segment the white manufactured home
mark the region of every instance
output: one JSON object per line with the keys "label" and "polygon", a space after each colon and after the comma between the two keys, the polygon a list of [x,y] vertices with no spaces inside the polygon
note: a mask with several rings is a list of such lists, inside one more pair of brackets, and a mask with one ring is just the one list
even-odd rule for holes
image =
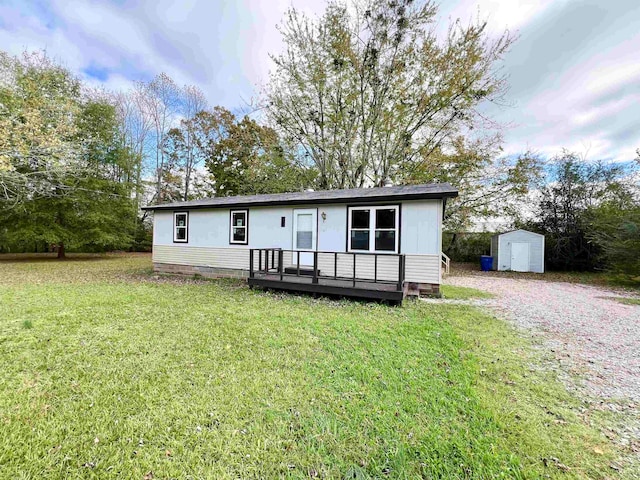
{"label": "white manufactured home", "polygon": [[520,229],[494,235],[491,240],[491,255],[493,258],[493,269],[501,271],[531,272],[540,273],[544,273],[544,262],[545,240],[544,235]]}
{"label": "white manufactured home", "polygon": [[442,253],[442,223],[446,199],[457,196],[457,191],[448,184],[421,185],[303,192],[215,198],[145,207],[154,212],[153,247],[153,261],[155,272],[194,274],[213,277],[246,277],[251,286],[400,301],[405,295],[438,294],[441,281]]}

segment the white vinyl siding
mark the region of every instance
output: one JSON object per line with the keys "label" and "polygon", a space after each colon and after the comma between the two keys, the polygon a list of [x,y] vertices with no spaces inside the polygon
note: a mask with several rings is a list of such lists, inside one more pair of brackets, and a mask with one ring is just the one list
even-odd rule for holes
{"label": "white vinyl siding", "polygon": [[[376,275],[375,259],[375,255],[356,255],[356,277],[363,279],[374,280],[375,275],[378,280],[397,281],[398,275],[398,256],[388,255],[379,255],[377,261],[377,275]],[[351,278],[353,275],[353,269],[354,255],[342,252],[337,254],[337,277]],[[319,269],[322,275],[333,276],[335,271],[335,260],[334,255],[323,253],[318,255],[318,259]]]}
{"label": "white vinyl siding", "polygon": [[243,269],[248,271],[249,265],[249,249],[227,248],[197,247],[182,245],[169,246],[167,245],[156,245],[153,249],[152,259],[154,263],[158,263],[199,266],[208,266],[222,268]]}
{"label": "white vinyl siding", "polygon": [[[224,268],[243,270],[249,270],[249,249],[243,249],[231,247],[224,248],[202,247],[195,247],[184,245],[156,245],[153,250],[153,262],[156,263]],[[435,255],[416,255],[408,254],[405,260],[405,280],[409,282],[440,284],[440,270],[439,257]],[[398,272],[398,256],[378,256],[378,263],[377,276],[378,280],[396,281]],[[358,255],[356,262],[356,273],[358,278],[374,280],[374,257],[370,255]],[[338,276],[351,277],[353,273],[353,254],[342,252],[338,254]],[[321,273],[330,276],[334,276],[334,257],[330,254],[320,254],[318,262]],[[291,266],[295,264],[295,253],[283,252],[283,265]],[[257,254],[254,260],[254,268],[258,265]]]}
{"label": "white vinyl siding", "polygon": [[440,284],[441,282],[441,259],[440,255],[421,255],[407,254],[405,262],[405,282],[427,283]]}
{"label": "white vinyl siding", "polygon": [[413,201],[403,202],[401,206],[401,225],[400,229],[401,245],[400,252],[406,254],[417,254],[421,255],[428,254],[438,255],[441,251],[442,200],[430,200],[428,201]]}

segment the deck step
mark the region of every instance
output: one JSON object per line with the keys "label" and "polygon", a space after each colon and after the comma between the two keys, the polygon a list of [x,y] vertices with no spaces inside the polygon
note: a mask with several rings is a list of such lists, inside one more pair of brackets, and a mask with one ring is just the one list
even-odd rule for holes
{"label": "deck step", "polygon": [[[313,268],[305,267],[301,266],[299,272],[300,275],[309,276],[313,276],[314,272]],[[288,267],[285,267],[284,272],[286,274],[296,275],[298,271],[298,267],[296,266],[292,266]],[[320,276],[320,270],[317,270],[317,275]]]}

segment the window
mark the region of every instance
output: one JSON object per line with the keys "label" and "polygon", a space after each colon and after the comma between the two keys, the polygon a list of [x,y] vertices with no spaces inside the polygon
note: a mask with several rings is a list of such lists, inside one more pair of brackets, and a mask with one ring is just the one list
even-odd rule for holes
{"label": "window", "polygon": [[294,213],[295,217],[294,223],[295,235],[295,244],[294,246],[296,250],[314,250],[314,239],[313,239],[316,221],[315,220],[316,210],[298,210]]}
{"label": "window", "polygon": [[174,239],[173,239],[175,243],[188,243],[188,212],[174,212]]}
{"label": "window", "polygon": [[231,223],[230,228],[230,244],[248,244],[248,210],[231,210],[230,215],[230,219]]}
{"label": "window", "polygon": [[367,251],[381,253],[398,253],[398,242],[399,206],[372,206],[370,207],[349,207],[349,228],[348,251]]}

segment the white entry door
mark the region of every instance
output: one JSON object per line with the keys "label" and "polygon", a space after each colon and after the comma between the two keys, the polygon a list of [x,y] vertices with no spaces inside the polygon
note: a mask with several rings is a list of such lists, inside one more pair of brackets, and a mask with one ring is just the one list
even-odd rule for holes
{"label": "white entry door", "polygon": [[526,272],[530,270],[530,258],[529,243],[511,243],[511,271]]}
{"label": "white entry door", "polygon": [[[300,266],[313,266],[313,253],[316,249],[317,243],[317,209],[295,209],[293,213],[293,250],[304,252],[300,254]],[[297,265],[297,253],[293,254],[293,263]]]}

